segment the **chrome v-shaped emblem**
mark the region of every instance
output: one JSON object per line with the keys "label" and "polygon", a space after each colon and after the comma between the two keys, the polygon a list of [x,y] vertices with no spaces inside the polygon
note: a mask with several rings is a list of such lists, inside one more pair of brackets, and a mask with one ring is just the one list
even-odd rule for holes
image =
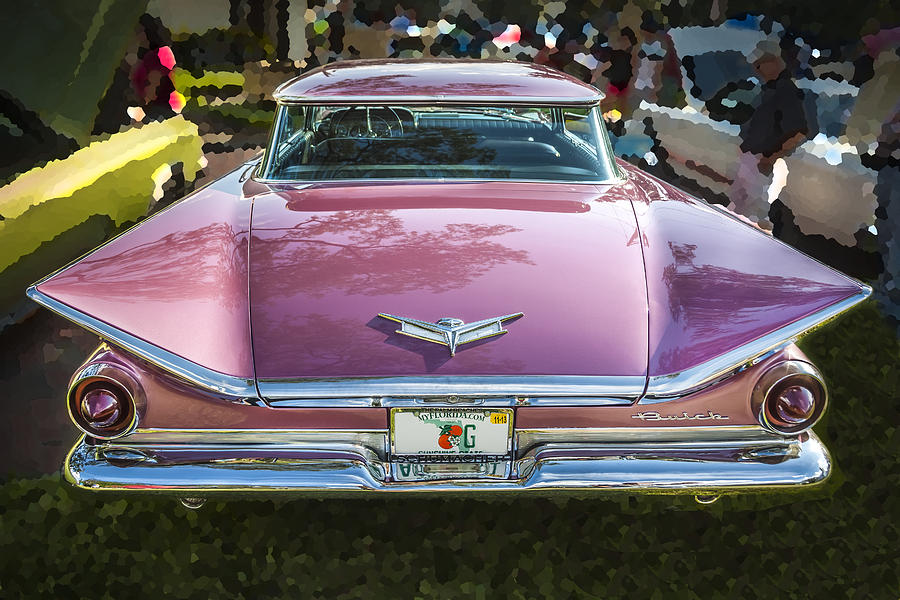
{"label": "chrome v-shaped emblem", "polygon": [[522,312],[507,315],[486,319],[471,323],[466,323],[460,319],[445,317],[434,323],[382,313],[377,316],[402,324],[396,333],[423,340],[444,345],[449,347],[451,356],[455,356],[456,346],[507,333],[502,322],[524,316]]}

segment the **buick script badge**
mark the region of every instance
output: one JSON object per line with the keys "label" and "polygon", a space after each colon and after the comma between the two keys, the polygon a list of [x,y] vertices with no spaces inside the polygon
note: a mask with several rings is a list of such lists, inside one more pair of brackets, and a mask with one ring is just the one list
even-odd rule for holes
{"label": "buick script badge", "polygon": [[515,319],[523,316],[522,312],[482,320],[471,323],[464,323],[461,319],[445,317],[433,323],[382,313],[377,316],[402,324],[396,333],[423,340],[443,345],[448,346],[451,356],[455,355],[456,346],[507,333],[502,325],[504,321]]}

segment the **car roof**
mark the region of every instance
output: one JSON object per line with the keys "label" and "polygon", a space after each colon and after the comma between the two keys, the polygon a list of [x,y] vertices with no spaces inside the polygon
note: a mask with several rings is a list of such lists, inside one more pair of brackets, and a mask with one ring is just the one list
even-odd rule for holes
{"label": "car roof", "polygon": [[604,95],[594,87],[560,71],[544,65],[512,61],[449,59],[419,59],[415,60],[381,59],[376,60],[345,60],[318,67],[283,84],[275,92],[274,96],[280,103],[309,104],[378,104],[386,102],[401,102],[407,104],[512,104],[538,106],[595,106]]}

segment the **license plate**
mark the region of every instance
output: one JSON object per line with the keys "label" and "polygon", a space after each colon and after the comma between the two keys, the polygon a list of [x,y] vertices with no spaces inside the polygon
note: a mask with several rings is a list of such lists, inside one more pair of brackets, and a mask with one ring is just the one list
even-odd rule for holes
{"label": "license plate", "polygon": [[489,409],[449,408],[396,408],[391,410],[391,460],[396,478],[402,480],[471,477],[504,477],[511,459],[513,420],[512,409],[504,408]]}

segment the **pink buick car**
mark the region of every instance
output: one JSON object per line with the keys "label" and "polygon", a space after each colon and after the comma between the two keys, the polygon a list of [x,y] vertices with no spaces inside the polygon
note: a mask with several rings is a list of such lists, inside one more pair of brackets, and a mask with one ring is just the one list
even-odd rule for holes
{"label": "pink buick car", "polygon": [[824,377],[793,343],[799,336],[864,299],[871,290],[731,216],[613,158],[598,106],[602,96],[595,88],[548,67],[523,63],[457,60],[343,61],[307,72],[277,89],[278,108],[267,152],[29,288],[30,298],[100,336],[105,341],[73,376],[66,408],[83,435],[64,461],[65,478],[82,489],[172,493],[195,507],[205,498],[226,493],[584,492],[612,490],[689,493],[705,498],[746,489],[800,486],[820,482],[830,474],[829,454],[811,429],[827,407]]}

